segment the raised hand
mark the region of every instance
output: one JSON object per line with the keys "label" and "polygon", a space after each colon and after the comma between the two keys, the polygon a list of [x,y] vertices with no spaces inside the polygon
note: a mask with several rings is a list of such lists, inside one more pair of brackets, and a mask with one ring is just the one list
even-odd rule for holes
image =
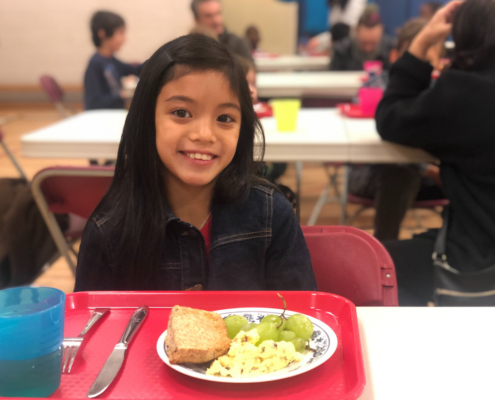
{"label": "raised hand", "polygon": [[438,11],[413,41],[409,49],[410,53],[418,58],[426,61],[428,49],[433,46],[441,42],[445,41],[452,31],[452,26],[454,17],[458,9],[464,1],[452,1]]}

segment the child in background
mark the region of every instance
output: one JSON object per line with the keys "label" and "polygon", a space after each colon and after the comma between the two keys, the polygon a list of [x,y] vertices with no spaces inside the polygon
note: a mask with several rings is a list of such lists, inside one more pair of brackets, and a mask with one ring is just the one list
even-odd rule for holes
{"label": "child in background", "polygon": [[[308,250],[301,229],[290,204],[270,183],[255,176],[256,160],[264,153],[264,132],[254,111],[249,88],[242,69],[225,47],[213,39],[202,35],[187,35],[168,43],[157,50],[144,67],[128,114],[119,148],[115,174],[111,187],[94,212],[83,234],[79,256],[75,290],[317,290]],[[258,144],[255,155],[255,137]]]}
{"label": "child in background", "polygon": [[92,40],[98,50],[92,57],[86,70],[84,81],[84,104],[86,110],[101,109],[121,109],[125,107],[125,95],[122,90],[121,79],[123,76],[134,75],[139,76],[142,65],[136,66],[124,63],[114,57],[115,53],[120,50],[126,39],[125,34],[125,22],[122,17],[114,13],[105,11],[98,11],[93,16],[91,20],[91,26]]}
{"label": "child in background", "polygon": [[[257,114],[258,118],[271,117],[273,116],[273,112],[271,108],[267,103],[259,102],[258,100],[256,82],[256,71],[255,64],[250,60],[240,56],[236,56],[245,74],[249,87],[251,96],[256,114]],[[284,174],[287,168],[287,163],[266,163],[264,175],[267,180],[277,185],[280,189],[292,203],[295,197],[292,191],[279,183],[277,180]]]}

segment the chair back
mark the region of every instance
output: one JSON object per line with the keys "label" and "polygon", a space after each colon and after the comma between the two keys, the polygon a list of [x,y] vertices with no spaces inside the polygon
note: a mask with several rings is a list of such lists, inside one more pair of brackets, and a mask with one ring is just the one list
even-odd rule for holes
{"label": "chair back", "polygon": [[340,295],[350,300],[357,306],[398,306],[398,301],[397,285],[394,264],[389,254],[380,242],[365,232],[352,227],[336,226],[303,226],[302,228],[310,254],[319,290]]}
{"label": "chair back", "polygon": [[53,77],[46,75],[40,77],[40,82],[43,88],[50,98],[53,103],[58,103],[62,101],[64,95],[63,91]]}
{"label": "chair back", "polygon": [[77,215],[83,218],[88,219],[108,189],[113,178],[114,171],[114,167],[52,167],[41,171],[34,177],[32,185],[33,187],[33,195],[37,193],[34,187],[39,187],[39,190],[43,196],[48,208],[52,213],[59,214],[69,213]]}

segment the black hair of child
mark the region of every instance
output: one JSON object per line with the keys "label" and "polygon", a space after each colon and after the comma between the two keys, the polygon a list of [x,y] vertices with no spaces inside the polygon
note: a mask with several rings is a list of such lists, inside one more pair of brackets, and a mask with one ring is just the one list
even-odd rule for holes
{"label": "black hair of child", "polygon": [[102,28],[105,33],[105,37],[108,38],[112,37],[116,30],[121,27],[125,26],[125,22],[123,18],[119,15],[112,12],[106,11],[98,11],[92,16],[90,24],[92,36],[92,40],[95,46],[98,48],[101,46],[101,39],[98,34],[98,33]]}

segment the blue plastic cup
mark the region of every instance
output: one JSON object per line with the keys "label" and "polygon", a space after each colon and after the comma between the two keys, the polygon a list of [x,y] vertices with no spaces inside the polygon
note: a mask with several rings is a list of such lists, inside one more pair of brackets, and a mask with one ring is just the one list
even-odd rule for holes
{"label": "blue plastic cup", "polygon": [[65,307],[65,294],[59,290],[52,288],[19,287],[0,291],[0,397],[47,397],[57,390],[60,384],[61,376],[61,348],[63,339]]}

